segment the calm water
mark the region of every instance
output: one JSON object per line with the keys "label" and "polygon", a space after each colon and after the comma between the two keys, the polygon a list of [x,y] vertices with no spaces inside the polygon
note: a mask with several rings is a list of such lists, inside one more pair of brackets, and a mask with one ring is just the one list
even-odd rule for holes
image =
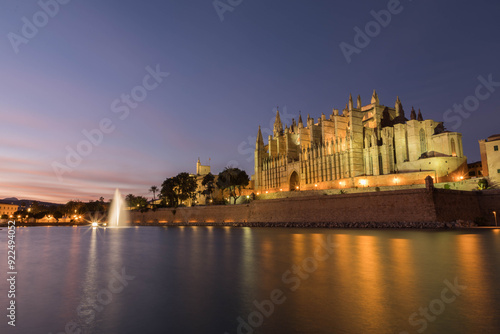
{"label": "calm water", "polygon": [[[204,227],[95,229],[78,227],[33,227],[17,229],[17,316],[15,329],[6,325],[6,280],[1,281],[1,333],[49,333],[72,332],[72,326],[80,325],[84,333],[348,333],[467,333],[500,333],[500,232],[485,230],[440,232],[430,231],[231,228]],[[0,231],[2,277],[6,276],[6,228]]]}

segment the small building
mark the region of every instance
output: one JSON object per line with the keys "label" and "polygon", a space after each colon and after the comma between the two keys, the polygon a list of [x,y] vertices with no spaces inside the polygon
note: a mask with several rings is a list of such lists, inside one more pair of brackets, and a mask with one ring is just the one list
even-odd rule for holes
{"label": "small building", "polygon": [[[196,178],[197,184],[197,192],[195,200],[195,205],[204,205],[212,203],[214,201],[219,201],[223,200],[223,195],[221,191],[215,186],[218,178],[217,174],[214,175],[214,190],[211,196],[205,195],[201,193],[205,190],[205,186],[201,185],[205,176],[211,173],[211,169],[210,165],[202,165],[199,158],[196,165],[196,174],[191,176],[193,176]],[[192,206],[192,201],[188,199],[187,204],[188,206]]]}
{"label": "small building", "polygon": [[10,218],[13,218],[14,213],[17,211],[18,211],[18,205],[6,203],[4,202],[0,202],[0,217],[4,216],[2,215],[6,215]]}
{"label": "small building", "polygon": [[493,185],[500,186],[500,134],[496,134],[491,136],[484,140],[479,140],[480,151],[483,171],[482,174],[489,179],[490,183]]}
{"label": "small building", "polygon": [[468,174],[470,178],[476,178],[481,177],[483,176],[482,167],[482,163],[481,161],[477,161],[477,162],[470,163],[467,165],[469,170]]}

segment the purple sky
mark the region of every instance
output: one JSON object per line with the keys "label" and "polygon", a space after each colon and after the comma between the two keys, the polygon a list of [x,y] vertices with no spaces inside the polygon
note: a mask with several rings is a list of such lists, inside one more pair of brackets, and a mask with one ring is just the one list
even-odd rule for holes
{"label": "purple sky", "polygon": [[[15,196],[63,203],[71,199],[94,200],[103,195],[108,200],[116,187],[126,194],[147,195],[150,185],[160,186],[164,179],[183,171],[194,172],[197,158],[206,164],[211,157],[212,172],[217,173],[230,163],[253,173],[253,151],[258,125],[268,129],[278,105],[287,115],[281,119],[290,124],[292,115],[298,117],[299,110],[316,118],[334,108],[344,109],[349,93],[361,95],[363,104],[368,103],[373,89],[377,90],[382,104],[393,106],[399,94],[408,118],[412,106],[422,109],[423,117],[445,122],[446,127],[463,133],[464,149],[470,163],[479,159],[478,140],[500,131],[500,87],[478,90],[484,96],[477,107],[473,105],[480,76],[500,83],[499,1],[457,1],[405,0],[393,8],[393,1],[310,1],[244,0],[219,16],[211,0],[173,1],[120,1],[74,0],[59,7],[58,12],[45,23],[37,2],[5,0],[0,13],[0,30],[2,34],[0,72],[0,198]],[[171,73],[123,118],[123,110],[115,113],[110,105],[123,94],[140,93],[147,67],[154,68]],[[81,132],[98,128],[102,119],[108,119],[112,127],[82,159],[58,178],[52,167],[66,165],[67,148],[74,149],[86,138]],[[390,23],[373,32],[368,45],[361,45],[348,63],[339,45],[343,42],[355,46],[355,26],[365,30],[366,24],[374,20],[371,11],[387,10],[388,6],[397,13],[392,14]],[[23,16],[32,22],[34,14],[41,27],[23,40]],[[465,101],[471,104],[468,118],[446,110]]]}

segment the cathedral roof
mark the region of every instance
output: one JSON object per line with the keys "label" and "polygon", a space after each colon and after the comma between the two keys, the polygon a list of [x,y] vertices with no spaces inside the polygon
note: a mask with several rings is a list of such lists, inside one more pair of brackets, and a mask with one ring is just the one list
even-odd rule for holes
{"label": "cathedral roof", "polygon": [[494,134],[496,135],[489,136],[487,139],[488,142],[493,141],[500,140],[500,134]]}

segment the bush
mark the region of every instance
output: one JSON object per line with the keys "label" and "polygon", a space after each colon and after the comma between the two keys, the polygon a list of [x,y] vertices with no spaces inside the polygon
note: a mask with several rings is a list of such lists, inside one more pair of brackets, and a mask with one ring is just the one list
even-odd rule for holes
{"label": "bush", "polygon": [[378,187],[375,187],[375,191],[378,192],[380,191],[380,187],[376,186]]}
{"label": "bush", "polygon": [[3,214],[1,217],[1,219],[8,219],[9,218],[7,214]]}
{"label": "bush", "polygon": [[444,189],[451,189],[451,186],[449,184],[445,184],[444,187]]}
{"label": "bush", "polygon": [[483,190],[487,189],[489,185],[487,180],[483,178],[484,179],[479,180],[478,183],[478,188],[479,190]]}
{"label": "bush", "polygon": [[348,191],[341,189],[339,192],[339,194],[343,195],[341,194],[346,194],[347,192]]}

